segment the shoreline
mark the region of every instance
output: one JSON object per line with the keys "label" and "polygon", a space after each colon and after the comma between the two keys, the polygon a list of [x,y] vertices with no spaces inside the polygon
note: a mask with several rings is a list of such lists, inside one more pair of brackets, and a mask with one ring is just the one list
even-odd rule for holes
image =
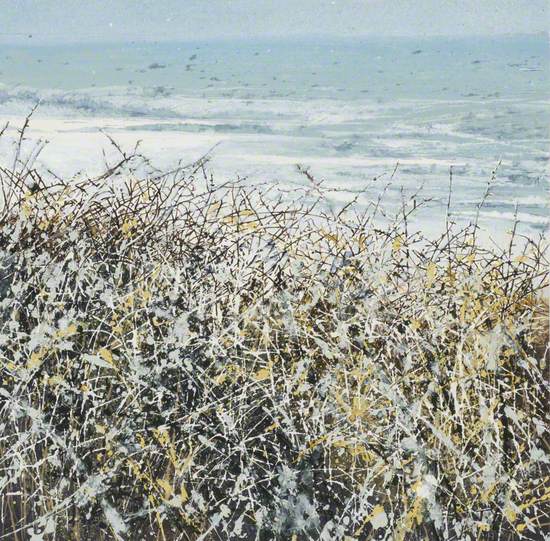
{"label": "shoreline", "polygon": [[[416,197],[436,197],[427,210],[418,213],[412,226],[423,233],[437,236],[445,225],[446,206],[448,194],[448,166],[460,167],[460,163],[425,157],[399,159],[398,175],[388,191],[387,183],[397,164],[392,158],[349,156],[336,157],[306,156],[299,157],[284,155],[284,147],[279,148],[279,154],[254,150],[252,154],[242,153],[246,148],[255,149],[258,136],[250,134],[189,133],[172,131],[151,131],[138,129],[146,125],[174,124],[169,120],[98,117],[69,118],[62,116],[41,115],[38,111],[31,119],[26,144],[29,150],[37,140],[48,140],[35,165],[40,170],[51,169],[56,175],[68,178],[79,171],[92,176],[103,169],[103,152],[113,160],[117,154],[107,136],[111,137],[126,150],[130,150],[140,140],[140,151],[146,156],[153,159],[153,165],[160,170],[166,170],[181,162],[189,165],[211,151],[207,170],[222,182],[244,177],[244,182],[250,185],[266,184],[288,193],[307,194],[309,181],[295,169],[297,163],[309,163],[313,166],[310,170],[317,179],[324,179],[324,188],[332,191],[331,203],[343,207],[357,196],[364,207],[384,193],[382,205],[391,215],[399,212],[402,202],[400,169],[427,167],[441,171],[440,188],[430,184]],[[480,239],[487,243],[494,241],[499,245],[505,245],[514,220],[514,210],[485,208],[480,216]],[[482,198],[456,188],[452,198],[452,214],[461,226],[465,225],[476,216],[476,206]],[[531,215],[519,206],[520,231],[534,238],[541,234],[548,236],[548,217],[538,215]],[[5,116],[1,120],[10,122],[10,126],[0,141],[0,151],[8,163],[17,129],[25,119],[19,115]],[[348,187],[334,174],[328,178],[323,175],[343,168],[353,171],[360,176],[365,169],[381,171],[379,180],[368,179],[353,182]],[[472,182],[473,193],[481,194],[487,182],[480,179],[481,187]],[[281,138],[264,135],[262,141],[273,139],[280,146]],[[407,185],[405,193],[414,194],[417,190]],[[527,195],[527,201],[531,204],[537,200]],[[189,122],[201,122],[191,118]],[[464,197],[469,202],[464,206]]]}

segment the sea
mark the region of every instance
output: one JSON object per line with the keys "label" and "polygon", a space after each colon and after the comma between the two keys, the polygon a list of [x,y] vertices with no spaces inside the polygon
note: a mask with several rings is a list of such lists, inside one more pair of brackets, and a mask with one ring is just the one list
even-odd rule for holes
{"label": "sea", "polygon": [[[130,149],[139,139],[143,150],[159,168],[192,162],[207,155],[209,172],[219,181],[235,179],[255,185],[271,185],[282,192],[312,196],[305,170],[329,192],[328,205],[337,208],[356,198],[358,206],[367,206],[380,197],[388,215],[396,214],[412,199],[425,202],[419,209],[418,228],[436,231],[448,212],[450,184],[452,220],[465,225],[478,216],[489,237],[504,236],[518,219],[520,231],[529,236],[544,234],[548,226],[548,166],[550,143],[550,49],[547,35],[489,37],[245,39],[238,40],[27,45],[0,45],[0,123],[10,122],[0,144],[0,161],[7,159],[24,117],[37,103],[26,138],[49,141],[35,165],[65,175],[97,168],[103,155],[112,151],[107,135]],[[488,196],[481,210],[478,205],[488,191]]]}

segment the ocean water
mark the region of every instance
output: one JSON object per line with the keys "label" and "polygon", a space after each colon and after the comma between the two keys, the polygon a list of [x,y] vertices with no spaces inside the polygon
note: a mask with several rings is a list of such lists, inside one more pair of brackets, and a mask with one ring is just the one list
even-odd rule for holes
{"label": "ocean water", "polygon": [[356,196],[365,205],[385,189],[383,201],[389,212],[393,212],[422,185],[422,196],[430,200],[424,212],[426,228],[444,216],[449,184],[449,168],[453,167],[453,218],[466,224],[477,213],[477,205],[492,178],[491,194],[480,216],[490,234],[508,230],[516,212],[528,234],[543,232],[547,226],[548,168],[550,141],[550,52],[547,35],[491,38],[395,38],[240,41],[58,45],[36,47],[2,45],[0,49],[0,121],[22,119],[36,102],[40,103],[34,118],[42,121],[35,134],[51,141],[39,162],[65,175],[92,164],[91,159],[107,141],[100,136],[100,129],[130,145],[133,140],[143,140],[146,152],[162,166],[192,161],[210,150],[212,173],[218,178],[244,178],[251,183],[272,183],[287,189],[308,183],[295,166],[299,163],[333,190],[335,205]]}

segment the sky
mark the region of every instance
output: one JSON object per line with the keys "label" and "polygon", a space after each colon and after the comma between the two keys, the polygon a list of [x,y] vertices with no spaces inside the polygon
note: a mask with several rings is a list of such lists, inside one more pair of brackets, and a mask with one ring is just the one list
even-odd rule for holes
{"label": "sky", "polygon": [[550,14],[549,1],[542,0],[139,0],[0,0],[0,43],[30,43],[148,40],[190,40],[259,37],[356,36],[380,35],[397,36],[526,34],[548,32]]}

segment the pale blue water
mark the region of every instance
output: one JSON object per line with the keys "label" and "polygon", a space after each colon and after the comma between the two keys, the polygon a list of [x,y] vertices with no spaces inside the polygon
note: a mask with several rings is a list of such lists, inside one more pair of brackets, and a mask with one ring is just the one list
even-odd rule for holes
{"label": "pale blue water", "polygon": [[[547,168],[550,139],[550,53],[546,35],[502,38],[371,39],[308,41],[242,41],[202,43],[140,43],[35,47],[3,46],[0,50],[0,115],[23,114],[40,99],[40,114],[73,118],[79,117],[133,119],[126,129],[138,132],[212,134],[224,142],[212,164],[230,174],[246,175],[253,181],[291,182],[296,180],[295,163],[309,166],[330,185],[352,190],[362,189],[374,175],[390,174],[396,162],[400,162],[394,186],[386,196],[390,205],[399,201],[401,184],[410,192],[423,182],[427,196],[434,198],[433,208],[440,212],[447,188],[449,164],[455,165],[455,212],[465,220],[470,218],[496,164],[501,162],[493,193],[483,217],[497,228],[506,226],[518,202],[520,215],[535,231],[546,227],[548,182]],[[136,126],[136,118],[145,122]]]}
{"label": "pale blue water", "polygon": [[528,36],[511,38],[427,39],[384,38],[356,40],[308,41],[243,41],[203,43],[149,43],[24,47],[2,46],[0,69],[3,83],[9,86],[18,84],[39,89],[52,88],[75,90],[81,88],[126,85],[157,89],[162,86],[168,92],[206,96],[226,96],[257,99],[275,97],[359,99],[368,95],[374,99],[388,100],[403,98],[452,99],[464,97],[540,97],[548,95],[548,43],[545,37]]}

